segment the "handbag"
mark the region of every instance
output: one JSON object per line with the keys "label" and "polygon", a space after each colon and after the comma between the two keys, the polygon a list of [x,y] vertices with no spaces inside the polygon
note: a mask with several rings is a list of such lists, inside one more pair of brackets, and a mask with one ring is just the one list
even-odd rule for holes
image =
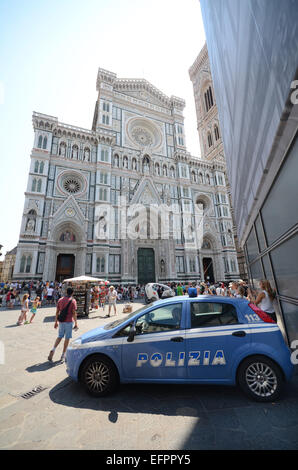
{"label": "handbag", "polygon": [[65,322],[68,312],[68,309],[71,303],[72,303],[72,298],[67,305],[67,306],[63,308],[60,312],[58,316],[58,321],[61,322]]}

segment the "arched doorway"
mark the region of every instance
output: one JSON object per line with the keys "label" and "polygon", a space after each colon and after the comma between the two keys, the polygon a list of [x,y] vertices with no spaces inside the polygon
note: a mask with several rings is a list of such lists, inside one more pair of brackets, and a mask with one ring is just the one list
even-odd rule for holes
{"label": "arched doorway", "polygon": [[155,282],[155,259],[154,250],[151,248],[139,248],[137,253],[138,265],[138,284],[146,284],[150,282]]}
{"label": "arched doorway", "polygon": [[213,262],[212,258],[206,257],[204,257],[202,261],[203,261],[203,267],[204,277],[204,281],[207,282],[214,283],[214,279]]}
{"label": "arched doorway", "polygon": [[65,279],[71,278],[74,276],[75,256],[72,254],[59,254],[57,257],[56,274],[55,279],[56,281],[61,282]]}
{"label": "arched doorway", "polygon": [[51,252],[50,264],[52,267],[54,273],[50,278],[60,282],[66,279],[85,274],[85,253],[81,243],[82,237],[82,228],[77,225],[79,224],[72,222],[65,222],[54,227],[52,234],[53,234],[53,246]]}

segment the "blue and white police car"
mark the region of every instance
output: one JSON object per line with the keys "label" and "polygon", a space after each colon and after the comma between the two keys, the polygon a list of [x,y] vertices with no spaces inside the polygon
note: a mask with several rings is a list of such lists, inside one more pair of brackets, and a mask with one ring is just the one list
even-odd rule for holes
{"label": "blue and white police car", "polygon": [[66,360],[68,376],[82,383],[93,396],[103,396],[111,392],[120,383],[165,383],[239,385],[244,392],[257,401],[274,401],[280,394],[284,383],[290,379],[293,371],[293,366],[290,359],[291,352],[284,340],[278,325],[266,314],[246,300],[215,296],[203,296],[192,298],[181,296],[155,302],[139,309],[122,319],[111,322],[82,335],[71,343],[67,351]]}

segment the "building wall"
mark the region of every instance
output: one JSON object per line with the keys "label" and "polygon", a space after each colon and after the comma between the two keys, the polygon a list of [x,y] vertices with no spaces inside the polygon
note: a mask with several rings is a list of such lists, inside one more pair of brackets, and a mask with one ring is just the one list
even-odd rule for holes
{"label": "building wall", "polygon": [[297,178],[294,172],[297,171],[297,102],[295,98],[293,81],[298,78],[298,43],[297,26],[298,4],[292,0],[263,2],[251,0],[245,2],[215,0],[211,2],[200,0],[206,34],[208,50],[222,132],[236,223],[241,246],[245,248],[251,281],[256,287],[261,278],[268,278],[276,289],[278,316],[290,342],[298,335],[298,300],[297,291],[294,287],[298,279],[296,254],[298,250],[297,233],[298,212],[296,203],[298,192]]}
{"label": "building wall", "polygon": [[226,162],[217,106],[216,102],[213,82],[210,67],[207,46],[205,44],[192,65],[189,70],[189,75],[193,85],[197,119],[197,126],[201,148],[201,158],[214,163],[219,162],[224,168],[226,188],[224,197],[229,205],[230,211],[230,220],[219,221],[222,233],[227,237],[233,236],[236,249],[240,276],[243,279],[247,280],[247,271],[244,254],[238,243],[238,237],[235,222],[234,212],[231,200],[231,191],[229,182],[226,171]]}

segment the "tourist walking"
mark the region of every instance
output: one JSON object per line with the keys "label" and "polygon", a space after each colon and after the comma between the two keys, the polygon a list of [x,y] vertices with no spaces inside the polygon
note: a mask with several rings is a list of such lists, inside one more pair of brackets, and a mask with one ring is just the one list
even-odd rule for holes
{"label": "tourist walking", "polygon": [[75,330],[78,329],[77,320],[77,313],[76,315],[77,305],[76,300],[72,297],[73,289],[69,287],[67,290],[67,295],[61,298],[57,303],[56,316],[54,327],[56,329],[59,325],[58,336],[53,347],[50,352],[48,358],[49,361],[52,362],[53,356],[57,347],[60,343],[64,337],[64,343],[62,355],[60,361],[64,363],[66,352],[69,342],[72,337],[73,319],[75,324]]}
{"label": "tourist walking", "polygon": [[259,284],[261,291],[258,295],[256,299],[255,304],[262,310],[271,318],[276,322],[277,322],[277,318],[275,312],[274,306],[273,305],[273,301],[275,297],[275,294],[271,287],[270,282],[267,280],[261,280]]}
{"label": "tourist walking", "polygon": [[110,286],[109,293],[108,293],[109,311],[107,317],[110,317],[111,307],[113,306],[114,311],[114,315],[116,315],[116,307],[117,293],[114,287],[115,286]]}
{"label": "tourist walking", "polygon": [[27,314],[29,310],[29,294],[24,294],[21,304],[21,313],[18,319],[17,324],[18,325],[22,325],[22,324],[24,320],[24,324],[27,324]]}

